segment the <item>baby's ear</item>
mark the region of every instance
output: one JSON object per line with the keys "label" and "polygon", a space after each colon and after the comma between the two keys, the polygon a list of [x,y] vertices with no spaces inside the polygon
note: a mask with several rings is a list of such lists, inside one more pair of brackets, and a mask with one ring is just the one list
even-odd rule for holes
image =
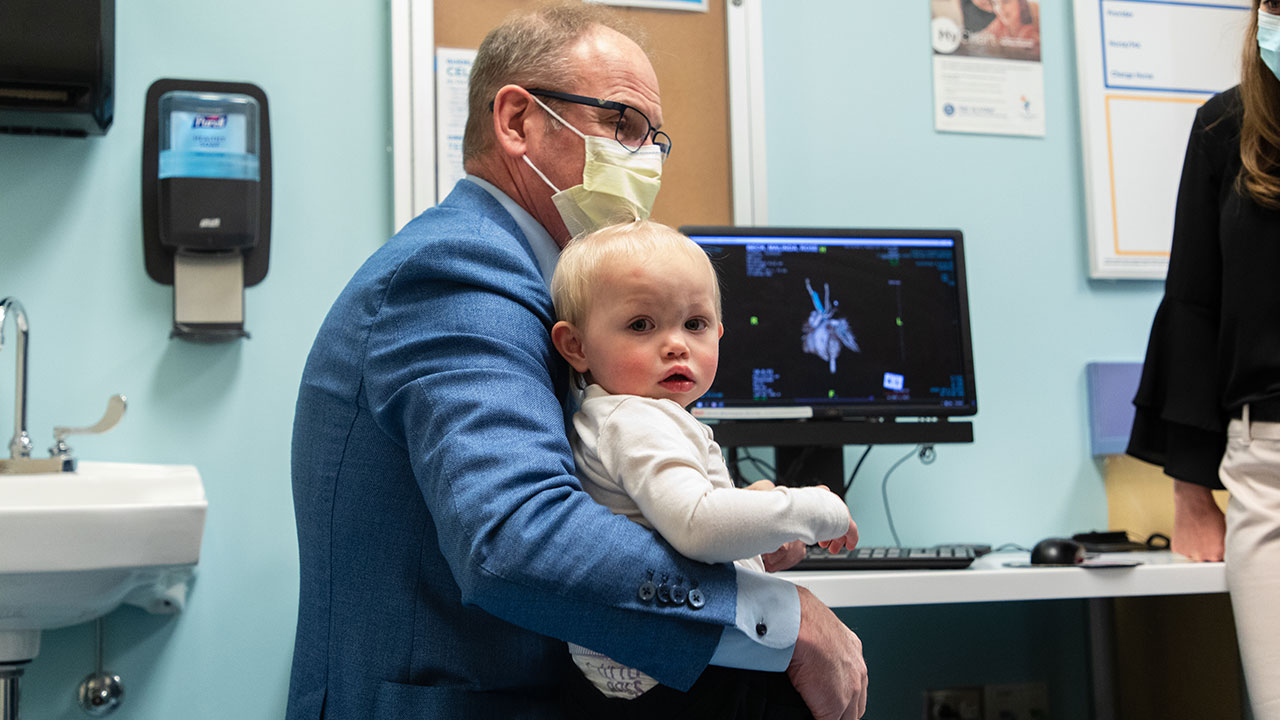
{"label": "baby's ear", "polygon": [[578,373],[585,373],[589,370],[583,349],[580,334],[576,326],[566,321],[558,321],[551,330],[551,339],[557,350]]}

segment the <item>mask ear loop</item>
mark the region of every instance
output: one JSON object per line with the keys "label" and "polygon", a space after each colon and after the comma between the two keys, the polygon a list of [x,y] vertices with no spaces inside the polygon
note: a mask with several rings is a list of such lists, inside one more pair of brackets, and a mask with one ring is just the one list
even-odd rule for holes
{"label": "mask ear loop", "polygon": [[[529,95],[535,102],[553,118],[576,134],[585,141],[587,137],[581,132],[570,124],[544,103],[537,96]],[[551,182],[544,173],[537,168],[525,154],[521,157],[527,165],[556,193],[563,192]]]}
{"label": "mask ear loop", "polygon": [[553,118],[569,129],[585,141],[587,136],[565,120],[537,97],[531,94],[532,99]]}
{"label": "mask ear loop", "polygon": [[560,193],[561,191],[546,177],[544,173],[537,168],[526,155],[522,155],[522,160],[552,189],[554,193]]}

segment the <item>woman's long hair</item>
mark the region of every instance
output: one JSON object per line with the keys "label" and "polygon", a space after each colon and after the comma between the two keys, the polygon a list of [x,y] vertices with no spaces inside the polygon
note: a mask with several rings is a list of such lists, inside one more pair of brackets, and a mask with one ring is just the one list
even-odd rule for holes
{"label": "woman's long hair", "polygon": [[1237,188],[1263,207],[1280,210],[1280,81],[1261,59],[1257,42],[1257,14],[1260,0],[1253,0],[1253,16],[1246,36],[1242,59],[1242,73],[1240,87],[1243,109],[1243,116],[1240,140],[1241,171],[1237,179]]}

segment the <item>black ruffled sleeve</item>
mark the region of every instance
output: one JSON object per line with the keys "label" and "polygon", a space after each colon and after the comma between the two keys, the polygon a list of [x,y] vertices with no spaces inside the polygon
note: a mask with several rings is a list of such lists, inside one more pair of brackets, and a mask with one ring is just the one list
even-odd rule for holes
{"label": "black ruffled sleeve", "polygon": [[1201,308],[1185,305],[1166,297],[1157,312],[1149,343],[1141,380],[1135,400],[1135,417],[1126,453],[1162,467],[1166,474],[1178,479],[1217,489],[1222,487],[1216,471],[1227,444],[1216,387],[1216,318],[1205,315]]}
{"label": "black ruffled sleeve", "polygon": [[1165,473],[1177,479],[1220,489],[1217,469],[1227,443],[1218,358],[1221,305],[1222,266],[1219,242],[1220,203],[1235,178],[1227,178],[1225,169],[1238,148],[1238,116],[1223,117],[1239,104],[1234,90],[1214,98],[1198,111],[1187,147],[1177,201],[1173,239],[1165,293],[1152,326],[1141,381],[1134,401],[1136,412],[1127,454],[1164,467]]}

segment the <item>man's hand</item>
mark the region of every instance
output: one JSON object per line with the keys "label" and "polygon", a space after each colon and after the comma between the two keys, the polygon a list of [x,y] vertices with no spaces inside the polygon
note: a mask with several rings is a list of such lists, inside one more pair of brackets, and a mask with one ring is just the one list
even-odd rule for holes
{"label": "man's hand", "polygon": [[844,534],[833,539],[821,541],[817,544],[832,553],[837,553],[844,549],[852,549],[856,546],[859,536],[856,524],[850,516],[848,528]]}
{"label": "man's hand", "polygon": [[785,544],[776,551],[761,556],[765,567],[766,572],[772,573],[789,569],[805,558],[806,548],[804,541],[795,540]]}
{"label": "man's hand", "polygon": [[1222,561],[1224,553],[1225,518],[1208,488],[1184,481],[1174,480],[1174,499],[1175,511],[1173,535],[1171,541],[1171,549],[1196,561]]}
{"label": "man's hand", "polygon": [[770,491],[775,489],[776,485],[771,481],[766,479],[762,479],[748,485],[745,489],[759,491]]}
{"label": "man's hand", "polygon": [[860,639],[805,587],[798,587],[801,610],[801,620],[794,652],[787,674],[816,720],[856,720],[865,714],[868,677]]}

